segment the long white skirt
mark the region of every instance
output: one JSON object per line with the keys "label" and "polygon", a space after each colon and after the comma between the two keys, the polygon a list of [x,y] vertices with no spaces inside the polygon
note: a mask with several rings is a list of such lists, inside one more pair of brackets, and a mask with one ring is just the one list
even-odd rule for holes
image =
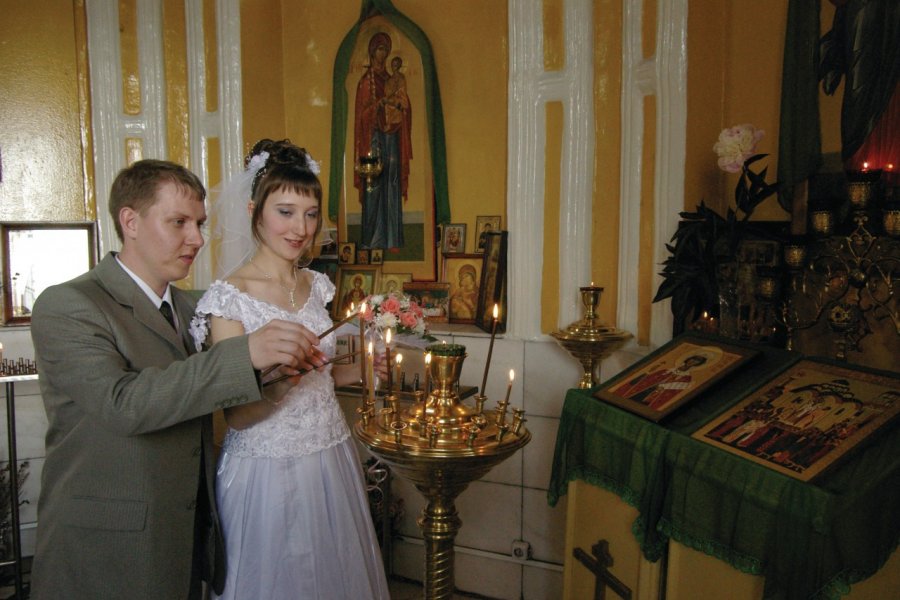
{"label": "long white skirt", "polygon": [[217,499],[223,527],[227,554],[227,575],[224,593],[219,598],[235,600],[327,599],[390,599],[379,547],[370,515],[362,469],[351,437],[343,442],[319,453],[297,458],[246,458],[222,453],[217,474]]}

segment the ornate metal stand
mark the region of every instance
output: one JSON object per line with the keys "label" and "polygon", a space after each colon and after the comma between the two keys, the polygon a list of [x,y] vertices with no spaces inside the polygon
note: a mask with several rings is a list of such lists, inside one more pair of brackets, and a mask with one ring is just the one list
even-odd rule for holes
{"label": "ornate metal stand", "polygon": [[463,405],[457,391],[457,383],[466,354],[464,345],[438,344],[429,347],[433,357],[428,369],[434,388],[430,393],[416,392],[414,402],[405,401],[395,394],[386,398],[387,407],[377,411],[373,402],[365,401],[360,410],[360,419],[354,427],[355,436],[376,456],[390,467],[393,473],[412,482],[428,502],[418,522],[425,540],[425,575],[424,598],[429,599],[450,599],[454,589],[454,540],[462,524],[454,502],[471,482],[478,479],[530,441],[531,435],[525,427],[524,411],[515,409],[510,423],[508,419],[508,399],[500,402],[495,410],[485,411],[481,396],[474,407]]}
{"label": "ornate metal stand", "polygon": [[580,287],[583,304],[586,310],[585,316],[582,320],[574,322],[565,329],[551,333],[558,343],[580,362],[584,372],[578,387],[588,389],[600,383],[600,362],[632,337],[630,333],[602,324],[596,314],[596,310],[603,287],[591,286]]}
{"label": "ornate metal stand", "polygon": [[810,223],[815,237],[808,244],[792,243],[785,246],[785,259],[790,275],[789,286],[779,319],[786,329],[789,349],[794,345],[793,337],[797,330],[808,329],[825,319],[832,334],[834,358],[846,361],[847,353],[860,350],[860,341],[871,334],[876,323],[888,321],[896,335],[900,336],[900,312],[898,308],[898,284],[900,280],[900,221],[897,209],[888,207],[872,211],[873,181],[857,181],[848,184],[852,224],[848,234],[835,234],[835,215],[832,210],[820,209],[811,212]]}

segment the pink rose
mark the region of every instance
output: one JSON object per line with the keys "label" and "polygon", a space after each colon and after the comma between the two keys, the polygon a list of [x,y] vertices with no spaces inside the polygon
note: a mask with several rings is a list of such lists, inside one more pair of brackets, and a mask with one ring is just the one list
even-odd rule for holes
{"label": "pink rose", "polygon": [[383,301],[381,305],[382,311],[388,312],[399,315],[400,311],[400,303],[395,297],[391,296]]}
{"label": "pink rose", "polygon": [[406,312],[400,315],[400,323],[405,327],[412,329],[417,325],[418,319],[414,313],[410,312]]}

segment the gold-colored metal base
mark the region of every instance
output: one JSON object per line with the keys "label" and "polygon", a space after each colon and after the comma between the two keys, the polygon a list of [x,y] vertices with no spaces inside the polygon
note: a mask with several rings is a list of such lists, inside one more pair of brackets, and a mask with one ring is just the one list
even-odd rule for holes
{"label": "gold-colored metal base", "polygon": [[[476,395],[474,407],[463,405],[455,390],[465,355],[463,347],[450,345],[446,349],[435,345],[429,374],[435,386],[431,394],[420,393],[416,401],[403,400],[395,396],[388,400],[389,408],[383,408],[376,415],[374,406],[366,404],[360,409],[362,418],[354,426],[354,434],[375,456],[388,465],[393,473],[412,482],[428,502],[417,522],[423,533],[425,544],[425,575],[424,598],[429,599],[450,599],[454,589],[454,540],[462,524],[455,506],[455,500],[471,482],[481,478],[491,469],[528,443],[532,436],[525,427],[524,411],[515,409],[511,420],[507,420],[508,402],[500,402],[495,410],[483,411],[485,397]],[[442,351],[460,353],[453,355],[440,355]]]}
{"label": "gold-colored metal base", "polygon": [[596,308],[603,288],[591,285],[580,288],[586,315],[582,320],[573,323],[565,329],[551,333],[558,343],[582,364],[583,376],[578,386],[582,389],[588,389],[600,384],[600,367],[602,360],[619,348],[632,337],[630,333],[602,324],[596,314]]}

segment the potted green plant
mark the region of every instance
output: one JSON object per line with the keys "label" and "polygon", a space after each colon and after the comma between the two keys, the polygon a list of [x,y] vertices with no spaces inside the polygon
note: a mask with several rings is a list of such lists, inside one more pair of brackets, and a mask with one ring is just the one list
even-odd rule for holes
{"label": "potted green plant", "polygon": [[753,170],[752,165],[768,155],[755,153],[756,145],[765,133],[748,123],[723,130],[713,148],[719,157],[718,164],[724,171],[741,174],[735,189],[734,208],[729,207],[724,218],[701,201],[694,212],[680,212],[681,223],[667,247],[671,255],[663,262],[662,281],[652,302],[670,298],[674,322],[674,334],[678,334],[705,311],[718,318],[723,284],[738,277],[733,266],[740,242],[755,229],[749,219],[759,204],[777,192],[780,184],[766,182],[767,166],[758,172]]}

